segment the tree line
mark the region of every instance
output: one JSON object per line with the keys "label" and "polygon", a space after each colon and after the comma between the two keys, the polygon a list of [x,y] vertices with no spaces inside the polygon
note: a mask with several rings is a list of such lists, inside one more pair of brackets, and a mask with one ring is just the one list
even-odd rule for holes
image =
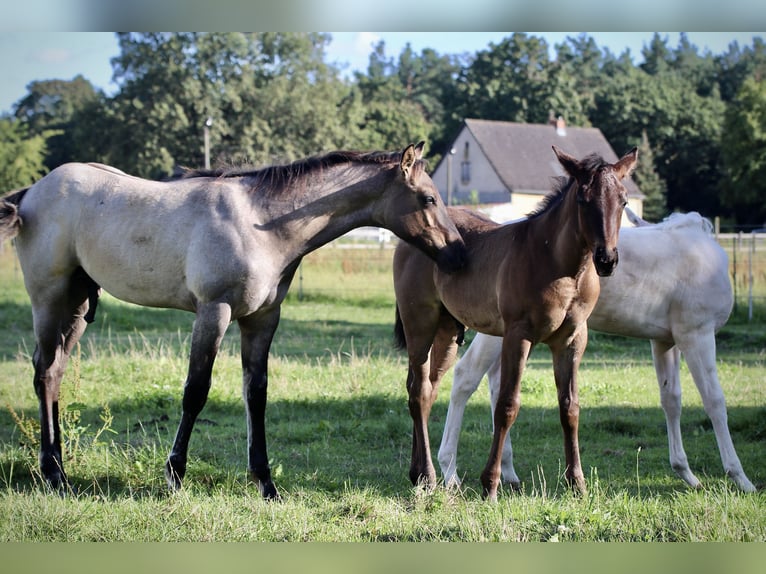
{"label": "tree line", "polygon": [[66,161],[94,161],[109,164],[136,175],[158,179],[170,176],[179,166],[200,167],[204,163],[203,127],[207,121],[212,165],[247,163],[255,166],[287,161],[334,149],[398,149],[412,141],[426,138],[432,165],[444,154],[465,117],[546,124],[552,116],[563,116],[570,126],[599,127],[618,154],[638,145],[641,157],[635,179],[646,196],[645,217],[656,221],[675,210],[698,211],[744,229],[766,226],[766,44],[757,37],[749,47],[733,42],[723,54],[702,53],[683,34],[675,48],[659,33],[642,50],[640,64],[634,64],[628,51],[616,56],[583,33],[551,48],[543,38],[517,32],[473,54],[441,54],[428,47],[417,54],[408,44],[397,56],[388,55],[382,41],[370,53],[367,70],[347,76],[335,65],[326,61],[325,49],[332,37],[323,33],[118,33],[120,54],[111,60],[117,91],[109,96],[81,76],[68,81],[55,79],[31,82],[27,94],[14,105],[13,113],[0,118],[0,183],[3,190],[26,185]]}

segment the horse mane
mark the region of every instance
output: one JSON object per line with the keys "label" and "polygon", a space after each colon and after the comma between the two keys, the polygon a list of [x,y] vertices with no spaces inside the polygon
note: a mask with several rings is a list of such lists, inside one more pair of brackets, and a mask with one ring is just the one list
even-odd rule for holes
{"label": "horse mane", "polygon": [[710,220],[702,216],[697,212],[692,211],[687,213],[672,213],[662,221],[655,225],[661,228],[669,230],[676,229],[691,228],[704,231],[709,234],[713,234],[714,226]]}
{"label": "horse mane", "polygon": [[[295,161],[291,163],[257,168],[250,166],[232,166],[210,170],[200,169],[194,169],[186,170],[180,174],[179,179],[210,178],[246,178],[251,180],[253,188],[269,187],[276,191],[281,190],[289,186],[297,179],[316,171],[321,171],[342,164],[378,165],[385,166],[397,164],[401,161],[402,152],[392,152],[374,151],[368,152],[339,150]],[[426,161],[418,160],[413,167],[413,175],[426,170]]]}
{"label": "horse mane", "polygon": [[[539,217],[560,203],[566,196],[568,191],[573,187],[574,178],[569,177],[559,176],[553,178],[555,183],[553,190],[546,195],[538,204],[533,211],[527,214],[528,219]],[[608,164],[601,156],[596,153],[592,153],[581,160],[581,165],[589,171],[595,171]]]}

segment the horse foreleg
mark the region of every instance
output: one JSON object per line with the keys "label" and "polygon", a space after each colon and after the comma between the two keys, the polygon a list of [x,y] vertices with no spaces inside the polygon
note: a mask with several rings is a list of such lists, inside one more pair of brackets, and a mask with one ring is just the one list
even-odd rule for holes
{"label": "horse foreleg", "polygon": [[437,457],[443,474],[446,486],[458,486],[462,483],[457,475],[457,453],[460,431],[466,405],[469,399],[476,390],[489,367],[500,356],[500,348],[495,353],[496,343],[499,348],[502,339],[479,334],[455,366],[451,394],[441,442]]}
{"label": "horse foreleg", "polygon": [[411,462],[409,477],[413,485],[423,485],[432,488],[436,483],[436,473],[431,458],[430,443],[428,429],[428,420],[430,415],[432,387],[429,375],[430,362],[427,358],[424,363],[411,363],[408,372],[407,386],[408,394],[408,407],[413,424]]}
{"label": "horse foreleg", "polygon": [[197,311],[193,331],[188,372],[184,388],[181,418],[172,449],[165,464],[165,476],[170,489],[179,489],[186,472],[188,445],[195,422],[206,402],[211,384],[213,364],[222,340],[231,318],[231,307],[225,303],[214,302],[200,305]]}
{"label": "horse foreleg", "polygon": [[242,363],[243,367],[243,397],[246,409],[248,440],[248,469],[252,479],[257,483],[264,499],[271,500],[280,498],[272,479],[269,465],[265,429],[265,412],[267,401],[268,371],[268,359],[271,343],[279,321],[279,308],[272,313],[257,319],[240,319]]}
{"label": "horse foreleg", "polygon": [[554,373],[558,397],[560,420],[563,431],[566,462],[565,478],[570,486],[577,491],[584,494],[587,490],[580,459],[579,440],[579,413],[580,409],[577,377],[580,361],[587,343],[587,328],[584,323],[573,335],[567,345],[552,345]]}
{"label": "horse foreleg", "polygon": [[678,476],[693,488],[697,488],[702,485],[690,468],[683,444],[681,430],[682,395],[680,377],[680,351],[676,345],[653,340],[651,342],[652,355],[659,388],[661,404],[665,415],[668,436],[669,458],[671,466]]}
{"label": "horse foreleg", "polygon": [[481,476],[484,497],[493,501],[497,499],[497,492],[500,482],[501,460],[504,441],[518,414],[520,407],[520,382],[532,345],[531,341],[505,333],[503,340],[501,366],[500,387],[493,415],[493,438],[489,457]]}
{"label": "horse foreleg", "polygon": [[[519,491],[521,487],[521,482],[515,471],[513,463],[513,448],[509,431],[506,435],[501,457],[501,475],[504,480],[515,491]],[[492,419],[494,422],[494,413],[499,394],[501,371],[501,354],[497,353],[495,360],[488,369],[487,373],[489,384],[490,402]]]}
{"label": "horse foreleg", "polygon": [[728,425],[725,398],[719,382],[715,360],[716,352],[714,331],[710,329],[706,334],[698,334],[693,338],[680,338],[676,341],[685,357],[689,370],[700,393],[705,411],[711,420],[715,434],[724,470],[734,483],[744,492],[754,492],[756,488],[746,475],[733,444]]}

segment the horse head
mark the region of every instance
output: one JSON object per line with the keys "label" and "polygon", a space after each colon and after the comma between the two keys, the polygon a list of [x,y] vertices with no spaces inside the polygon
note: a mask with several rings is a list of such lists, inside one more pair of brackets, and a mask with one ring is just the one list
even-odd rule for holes
{"label": "horse head", "polygon": [[587,245],[592,253],[594,265],[599,276],[611,276],[619,260],[617,245],[622,214],[627,202],[627,191],[621,181],[632,172],[637,163],[638,149],[634,148],[615,163],[611,164],[594,155],[578,160],[553,146],[553,150],[562,166],[577,185],[576,195],[581,230],[584,234]]}
{"label": "horse head", "polygon": [[442,271],[449,273],[457,271],[464,267],[467,259],[465,245],[461,236],[447,212],[446,207],[431,177],[427,174],[422,156],[424,144],[422,141],[416,145],[411,144],[403,150],[398,168],[386,192],[386,199],[382,207],[382,222],[400,238],[414,245],[434,260]]}

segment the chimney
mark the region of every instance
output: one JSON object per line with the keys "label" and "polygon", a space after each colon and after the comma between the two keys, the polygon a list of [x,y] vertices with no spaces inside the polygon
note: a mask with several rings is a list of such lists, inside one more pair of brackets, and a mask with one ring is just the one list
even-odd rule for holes
{"label": "chimney", "polygon": [[555,123],[557,135],[562,136],[566,136],[566,123],[563,117],[560,114],[557,118]]}

